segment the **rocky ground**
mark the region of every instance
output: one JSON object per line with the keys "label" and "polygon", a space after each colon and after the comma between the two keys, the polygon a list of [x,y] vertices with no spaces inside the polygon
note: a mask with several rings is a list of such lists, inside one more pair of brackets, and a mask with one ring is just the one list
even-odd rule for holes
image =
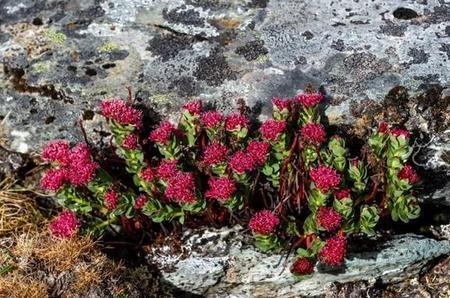
{"label": "rocky ground", "polygon": [[[129,86],[138,103],[147,111],[150,118],[174,117],[181,104],[192,98],[199,98],[225,112],[235,109],[237,101],[242,98],[251,108],[254,116],[262,119],[270,113],[270,99],[274,96],[292,96],[304,89],[307,83],[327,94],[326,114],[332,127],[353,137],[364,137],[368,129],[382,119],[405,126],[414,132],[416,139],[414,161],[420,168],[424,180],[422,193],[427,219],[417,225],[426,229],[426,235],[449,239],[449,215],[446,208],[450,207],[450,75],[448,68],[450,57],[450,2],[442,0],[369,1],[347,0],[325,0],[309,1],[287,0],[53,0],[44,1],[23,0],[5,0],[0,2],[0,115],[4,145],[0,151],[0,169],[4,172],[15,172],[26,159],[10,150],[33,155],[50,139],[65,138],[73,141],[82,139],[80,119],[92,141],[101,147],[109,134],[97,113],[97,105],[101,99],[118,96],[126,98]],[[356,253],[344,275],[319,274],[316,280],[329,281],[331,293],[345,297],[351,290],[398,295],[394,286],[381,290],[379,283],[406,280],[417,290],[439,298],[430,288],[431,273],[423,268],[438,257],[449,253],[448,244],[406,233],[398,238],[387,239],[385,247],[378,248],[372,259]],[[175,275],[189,267],[182,267],[191,260],[171,264],[175,271],[162,276],[182,289],[213,296],[223,292],[255,294],[248,289],[254,286],[255,291],[271,290],[279,296],[288,296],[301,287],[305,294],[324,294],[324,287],[313,289],[309,282],[293,285],[281,275],[257,275],[246,284],[230,281],[231,268],[243,278],[265,264],[257,264],[262,257],[249,247],[244,252],[254,259],[247,268],[232,268],[232,259],[246,256],[232,251],[211,254],[214,276],[201,285],[182,285]],[[230,243],[242,243],[238,238]],[[377,276],[370,280],[364,276]]]}

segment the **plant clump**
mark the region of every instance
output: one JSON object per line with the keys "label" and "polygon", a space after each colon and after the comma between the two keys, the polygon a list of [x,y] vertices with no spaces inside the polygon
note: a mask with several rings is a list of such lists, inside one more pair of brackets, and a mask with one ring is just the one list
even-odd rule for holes
{"label": "plant clump", "polygon": [[322,94],[309,91],[290,99],[273,98],[273,118],[257,125],[244,113],[238,112],[227,115],[214,111],[205,111],[200,99],[184,104],[178,124],[163,120],[148,133],[142,111],[136,108],[128,101],[114,99],[101,102],[101,112],[108,123],[113,135],[111,143],[114,154],[98,151],[94,158],[91,148],[79,143],[72,147],[65,141],[50,142],[41,155],[51,166],[43,176],[41,186],[56,193],[57,200],[66,210],[49,225],[53,235],[60,238],[67,238],[79,232],[103,233],[114,225],[121,225],[126,232],[161,229],[160,223],[170,222],[193,227],[205,224],[220,225],[240,223],[248,226],[254,237],[256,246],[264,252],[277,251],[291,247],[297,248],[291,271],[296,277],[303,277],[313,273],[317,261],[326,266],[342,266],[351,235],[374,235],[380,219],[407,222],[418,217],[420,212],[414,189],[419,179],[412,166],[407,163],[413,149],[409,145],[409,131],[382,123],[373,132],[359,154],[351,155],[342,136],[329,134],[321,119],[319,107],[324,98]]}

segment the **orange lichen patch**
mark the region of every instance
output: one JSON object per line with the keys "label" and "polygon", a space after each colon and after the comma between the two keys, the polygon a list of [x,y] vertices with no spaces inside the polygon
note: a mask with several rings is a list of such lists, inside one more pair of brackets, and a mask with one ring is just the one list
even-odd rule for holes
{"label": "orange lichen patch", "polygon": [[215,24],[220,27],[226,29],[234,29],[240,26],[240,21],[236,19],[228,18],[222,18],[220,19],[215,20]]}

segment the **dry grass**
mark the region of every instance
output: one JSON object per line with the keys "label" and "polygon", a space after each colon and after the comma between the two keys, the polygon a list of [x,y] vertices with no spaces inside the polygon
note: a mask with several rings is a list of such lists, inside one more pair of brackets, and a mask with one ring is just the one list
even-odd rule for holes
{"label": "dry grass", "polygon": [[[103,287],[109,287],[113,292],[120,293],[123,287],[119,286],[121,274],[127,269],[119,263],[114,262],[96,248],[96,244],[91,238],[87,236],[61,240],[56,240],[47,232],[30,231],[13,237],[14,245],[8,250],[8,254],[3,256],[4,260],[12,261],[12,270],[7,270],[4,274],[0,274],[0,297],[47,297],[41,293],[51,293],[51,296],[60,295],[71,297],[83,297],[90,291],[95,290],[101,283]],[[11,292],[14,284],[18,284],[16,292]],[[7,292],[16,293],[12,296],[2,296]],[[23,291],[25,296],[17,295]]]}
{"label": "dry grass", "polygon": [[25,193],[15,189],[14,180],[11,178],[7,178],[0,182],[0,237],[7,236],[22,231],[36,229],[39,223],[43,221],[42,216],[38,210],[34,199]]}
{"label": "dry grass", "polygon": [[0,278],[0,297],[23,298],[41,298],[48,297],[47,285],[45,283],[34,280],[20,274],[16,273],[12,273],[7,275],[6,277]]}

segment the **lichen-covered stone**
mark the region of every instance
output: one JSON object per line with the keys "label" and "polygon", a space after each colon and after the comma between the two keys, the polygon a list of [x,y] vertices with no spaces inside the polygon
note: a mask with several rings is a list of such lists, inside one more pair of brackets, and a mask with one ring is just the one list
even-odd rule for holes
{"label": "lichen-covered stone", "polygon": [[264,254],[257,251],[242,232],[242,228],[236,227],[232,229],[208,230],[187,233],[180,253],[169,254],[170,247],[155,248],[149,256],[150,260],[158,266],[164,279],[180,289],[210,297],[270,297],[292,297],[322,295],[335,283],[359,282],[366,282],[371,285],[376,282],[389,283],[398,282],[415,275],[430,261],[440,256],[450,254],[450,241],[439,241],[412,234],[398,235],[387,241],[373,241],[364,246],[354,245],[346,258],[345,267],[334,270],[319,268],[308,280],[296,281],[290,273],[289,268],[292,256],[288,260],[287,266],[284,265],[286,255],[274,254]]}

